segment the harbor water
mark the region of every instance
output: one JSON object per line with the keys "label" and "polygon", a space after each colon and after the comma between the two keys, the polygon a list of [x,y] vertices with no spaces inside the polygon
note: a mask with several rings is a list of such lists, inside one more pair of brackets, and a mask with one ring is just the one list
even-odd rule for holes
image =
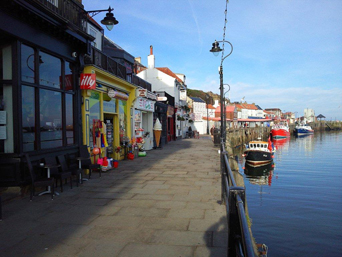
{"label": "harbor water", "polygon": [[252,170],[245,167],[242,157],[240,163],[240,172],[244,177],[249,215],[252,221],[252,232],[256,242],[266,244],[268,248],[268,256],[324,256],[335,257],[342,256],[342,132],[318,132],[313,135],[297,138],[291,135],[289,139],[275,141],[276,149],[274,157],[274,167],[264,167],[264,170]]}

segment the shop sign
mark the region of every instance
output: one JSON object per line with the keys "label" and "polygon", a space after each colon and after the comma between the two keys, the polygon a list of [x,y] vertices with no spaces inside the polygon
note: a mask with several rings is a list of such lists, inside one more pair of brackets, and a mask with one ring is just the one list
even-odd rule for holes
{"label": "shop sign", "polygon": [[144,98],[139,98],[138,97],[137,102],[136,108],[142,110],[149,111],[153,112],[154,110],[154,102]]}
{"label": "shop sign", "polygon": [[96,87],[96,74],[84,74],[82,73],[80,77],[80,89],[87,90],[91,89],[95,89]]}
{"label": "shop sign", "polygon": [[147,89],[136,89],[136,97],[147,97]]}
{"label": "shop sign", "polygon": [[147,92],[147,98],[154,100],[157,100],[157,96],[156,95],[149,92]]}
{"label": "shop sign", "polygon": [[118,99],[122,100],[126,100],[128,99],[128,95],[124,93],[118,91],[112,90],[114,89],[109,89],[107,94],[108,94],[109,97]]}

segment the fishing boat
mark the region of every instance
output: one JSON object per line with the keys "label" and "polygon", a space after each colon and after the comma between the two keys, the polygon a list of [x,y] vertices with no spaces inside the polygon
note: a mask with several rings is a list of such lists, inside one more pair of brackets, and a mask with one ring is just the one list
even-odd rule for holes
{"label": "fishing boat", "polygon": [[309,135],[314,133],[314,131],[311,127],[310,125],[306,124],[300,124],[295,127],[294,132],[297,135]]}
{"label": "fishing boat", "polygon": [[271,134],[273,139],[283,138],[290,137],[290,133],[288,124],[286,120],[280,120],[279,122],[272,127]]}
{"label": "fishing boat", "polygon": [[274,168],[274,164],[275,163],[271,162],[265,165],[256,167],[251,165],[247,163],[245,165],[244,172],[251,184],[267,185],[271,186],[273,173]]}
{"label": "fishing boat", "polygon": [[256,166],[260,166],[268,164],[272,162],[273,160],[273,148],[271,140],[269,138],[268,142],[259,140],[250,141],[246,146],[246,149],[243,155],[245,158],[246,162],[250,165]]}

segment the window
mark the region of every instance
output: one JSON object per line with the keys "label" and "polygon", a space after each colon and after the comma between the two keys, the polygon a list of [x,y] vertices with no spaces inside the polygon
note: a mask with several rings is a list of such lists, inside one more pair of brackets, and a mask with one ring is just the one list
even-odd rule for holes
{"label": "window", "polygon": [[40,89],[39,93],[40,111],[40,125],[41,145],[41,149],[45,149],[59,147],[63,146],[62,141],[62,108],[61,93],[49,90]]}
{"label": "window", "polygon": [[23,144],[23,148],[24,152],[31,151],[35,149],[36,138],[35,137],[35,100],[34,87],[26,86],[22,86],[22,124]]}
{"label": "window", "polygon": [[39,80],[39,84],[55,88],[61,88],[61,60],[55,57],[48,54],[42,52],[40,55],[39,60],[40,65],[39,66],[40,77]]}
{"label": "window", "polygon": [[21,50],[21,77],[22,81],[33,83],[35,82],[35,58],[34,49],[25,45],[22,45]]}
{"label": "window", "polygon": [[120,143],[122,144],[124,140],[127,135],[126,131],[127,129],[127,102],[122,100],[118,100],[119,110],[119,125]]}
{"label": "window", "polygon": [[[22,97],[21,101],[22,107],[22,148],[24,152],[60,147],[74,144],[75,140],[74,119],[75,119],[74,106],[74,68],[72,64],[59,58],[22,44],[21,49],[21,71]],[[35,68],[39,69],[39,73]]]}
{"label": "window", "polygon": [[98,131],[93,131],[93,124],[100,120],[100,93],[93,91],[92,90],[91,95],[89,98],[89,126],[90,130],[89,139],[89,143],[92,147],[92,145],[96,145],[96,140]]}

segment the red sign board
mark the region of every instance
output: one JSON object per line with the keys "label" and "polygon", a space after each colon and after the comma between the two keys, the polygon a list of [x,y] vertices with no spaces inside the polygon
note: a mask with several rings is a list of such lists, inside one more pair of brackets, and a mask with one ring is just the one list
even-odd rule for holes
{"label": "red sign board", "polygon": [[96,87],[96,74],[84,74],[82,73],[80,77],[80,89],[86,89],[84,90],[95,89]]}

